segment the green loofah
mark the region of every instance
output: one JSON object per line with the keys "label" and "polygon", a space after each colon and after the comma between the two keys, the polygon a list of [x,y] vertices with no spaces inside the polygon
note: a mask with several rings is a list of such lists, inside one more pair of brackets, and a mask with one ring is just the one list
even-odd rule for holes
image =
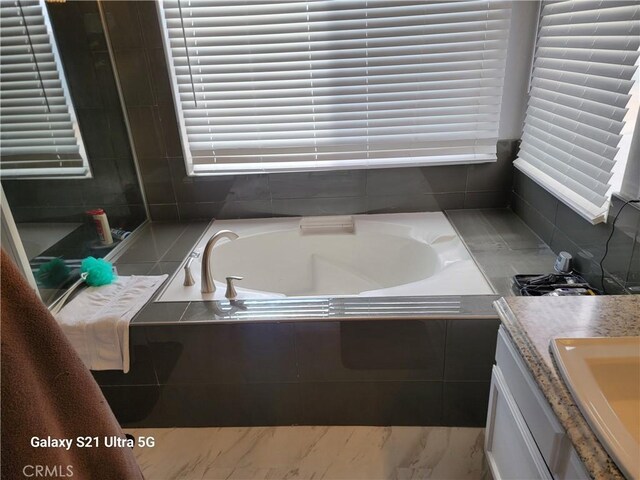
{"label": "green loofah", "polygon": [[86,283],[91,286],[97,286],[106,285],[112,283],[116,277],[113,271],[111,263],[101,258],[87,257],[81,262],[81,270],[83,273],[87,273]]}
{"label": "green loofah", "polygon": [[36,280],[42,285],[48,288],[58,288],[69,278],[70,270],[61,258],[55,258],[44,264],[39,267],[36,273]]}

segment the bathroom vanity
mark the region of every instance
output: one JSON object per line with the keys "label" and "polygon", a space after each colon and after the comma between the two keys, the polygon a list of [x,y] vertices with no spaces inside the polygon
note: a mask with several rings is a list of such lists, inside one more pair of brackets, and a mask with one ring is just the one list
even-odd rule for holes
{"label": "bathroom vanity", "polygon": [[593,478],[624,479],[624,475],[602,445],[579,410],[558,369],[550,349],[553,339],[561,337],[612,337],[635,336],[640,335],[640,300],[634,296],[604,296],[598,297],[530,298],[517,297],[501,299],[494,303],[502,322],[498,335],[496,354],[496,364],[493,368],[485,438],[485,451],[494,479],[521,478],[566,479],[584,479]]}

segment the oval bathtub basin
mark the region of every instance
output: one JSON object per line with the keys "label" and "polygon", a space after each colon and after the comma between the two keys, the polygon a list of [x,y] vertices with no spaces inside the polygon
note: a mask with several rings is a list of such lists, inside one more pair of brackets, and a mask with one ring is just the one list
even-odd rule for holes
{"label": "oval bathtub basin", "polygon": [[431,276],[443,267],[437,253],[430,245],[412,239],[381,233],[375,235],[327,234],[300,235],[297,231],[289,230],[245,237],[221,245],[216,249],[214,261],[214,278],[222,283],[233,271],[245,278],[238,284],[247,289],[280,293],[288,296],[347,295],[356,295],[370,291],[390,288],[418,281]]}
{"label": "oval bathtub basin", "polygon": [[200,294],[200,256],[192,262],[192,274],[196,283],[188,287],[183,286],[184,273],[181,267],[157,301],[188,301],[224,299],[226,276],[242,276],[243,280],[235,283],[239,299],[293,296],[389,296],[491,294],[492,290],[445,216],[439,212],[404,214],[360,215],[345,217],[321,217],[256,219],[213,222],[193,250],[201,254],[207,241],[215,232],[228,229],[238,234],[239,238],[232,241],[222,239],[213,249],[211,262],[216,288],[215,294]]}

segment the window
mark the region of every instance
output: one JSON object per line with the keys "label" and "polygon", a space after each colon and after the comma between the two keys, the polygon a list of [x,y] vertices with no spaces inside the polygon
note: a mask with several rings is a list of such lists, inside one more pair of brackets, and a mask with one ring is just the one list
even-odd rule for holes
{"label": "window", "polygon": [[90,170],[68,91],[44,2],[36,0],[2,1],[0,8],[0,80],[2,87],[0,93],[0,171],[3,177],[30,178],[62,178],[90,176]]}
{"label": "window", "polygon": [[190,175],[246,173],[488,162],[496,160],[496,146],[510,13],[510,1],[486,0],[430,2],[371,0],[335,0],[260,2],[189,0],[162,0],[160,10],[187,168]]}
{"label": "window", "polygon": [[621,174],[614,184],[612,177],[616,170],[622,170],[629,154],[629,141],[623,141],[623,134],[632,130],[638,115],[638,86],[633,87],[637,69],[640,41],[640,5],[634,1],[567,0],[558,2],[543,2],[527,110],[520,152],[515,166],[588,220],[595,224],[605,220],[611,191],[616,184],[619,189]]}

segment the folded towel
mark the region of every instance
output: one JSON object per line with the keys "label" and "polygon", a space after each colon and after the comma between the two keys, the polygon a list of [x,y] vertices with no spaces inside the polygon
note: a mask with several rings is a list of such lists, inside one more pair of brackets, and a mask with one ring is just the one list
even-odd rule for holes
{"label": "folded towel", "polygon": [[1,261],[1,361],[1,397],[2,411],[0,427],[1,455],[1,478],[9,480],[25,478],[25,474],[34,475],[29,465],[42,465],[49,469],[58,468],[57,478],[68,473],[67,467],[71,467],[74,479],[134,480],[143,478],[131,449],[124,447],[106,448],[102,442],[98,448],[81,448],[75,442],[67,451],[63,448],[33,448],[30,443],[32,437],[74,439],[79,436],[98,437],[124,436],[99,387],[71,346],[55,320],[28,284],[6,253],[2,250]]}
{"label": "folded towel", "polygon": [[126,374],[130,367],[129,344],[129,323],[134,316],[147,302],[167,277],[166,275],[158,276],[136,276],[118,277],[113,284],[96,287],[89,287],[82,291],[55,316],[63,331],[87,367],[92,370],[123,370]]}

